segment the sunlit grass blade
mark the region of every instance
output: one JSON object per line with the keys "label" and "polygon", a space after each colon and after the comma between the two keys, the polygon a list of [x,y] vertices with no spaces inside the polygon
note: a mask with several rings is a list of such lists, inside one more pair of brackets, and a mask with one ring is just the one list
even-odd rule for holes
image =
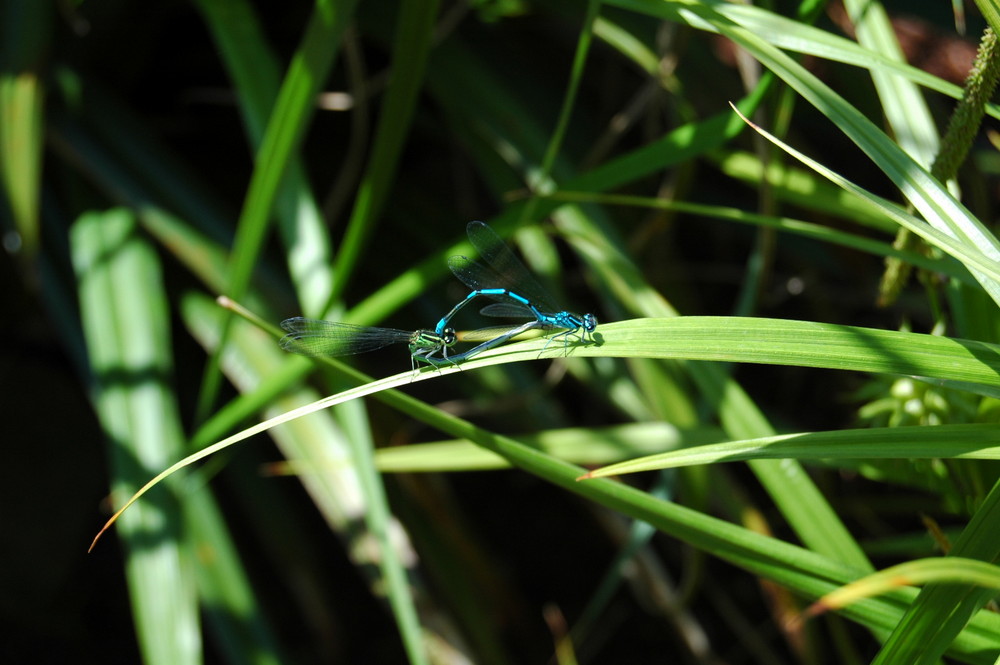
{"label": "sunlit grass blade", "polygon": [[[827,30],[815,27],[779,14],[757,5],[715,2],[710,4],[714,11],[781,49],[868,69],[876,69],[896,75],[923,87],[958,99],[962,93],[962,88],[928,72]],[[696,29],[714,32],[721,32],[714,22],[702,18],[688,9],[693,3],[681,1],[653,2],[646,0],[608,0],[607,4],[676,22],[682,22]],[[1000,107],[991,104],[988,112],[994,117],[1000,117]]]}
{"label": "sunlit grass blade", "polygon": [[[203,14],[235,86],[250,145],[257,151],[263,139],[268,118],[279,92],[279,70],[277,58],[271,50],[253,8],[243,0],[221,3],[210,0],[200,0],[197,4]],[[330,294],[332,253],[323,218],[297,154],[290,162],[286,176],[276,195],[275,208],[282,234],[289,251],[288,270],[298,288],[298,298],[304,312],[312,316],[320,316]]]}
{"label": "sunlit grass blade", "polygon": [[956,583],[1000,591],[1000,567],[981,561],[956,557],[943,557],[911,561],[888,568],[867,576],[826,595],[814,603],[804,612],[804,616],[815,616],[824,612],[840,609],[851,603],[883,593],[901,586]]}
{"label": "sunlit grass blade", "polygon": [[976,0],[976,7],[980,10],[990,26],[995,31],[1000,33],[1000,3],[995,0]]}
{"label": "sunlit grass blade", "polygon": [[[140,235],[132,214],[122,209],[102,214],[93,213],[78,220],[72,231],[73,264],[79,281],[80,308],[94,386],[92,398],[110,448],[113,496],[129,493],[147,474],[183,453],[183,440],[177,407],[168,380],[172,369],[167,304],[155,251]],[[139,643],[146,660],[153,663],[201,663],[200,619],[188,547],[181,534],[179,512],[184,501],[161,489],[121,524],[120,534],[127,551],[126,567]]]}
{"label": "sunlit grass blade", "polygon": [[757,188],[766,186],[772,189],[777,199],[807,210],[811,210],[823,216],[834,215],[855,224],[891,234],[895,233],[898,226],[886,218],[880,208],[861,196],[827,181],[816,173],[781,162],[762,163],[756,155],[743,151],[729,151],[714,158],[723,174]]}
{"label": "sunlit grass blade", "polygon": [[[879,95],[880,107],[900,147],[925,169],[930,170],[940,146],[937,127],[925,101],[916,85],[886,67],[871,67],[871,75]],[[906,60],[885,9],[881,3],[868,0],[846,0],[845,7],[854,25],[859,43],[872,51],[901,64],[906,64]]]}
{"label": "sunlit grass blade", "polygon": [[[594,465],[620,460],[636,454],[697,445],[701,441],[716,441],[723,437],[722,431],[708,427],[692,430],[680,429],[663,422],[650,422],[625,425],[602,429],[584,429],[574,428],[544,431],[537,434],[520,437],[522,442],[555,457],[577,464]],[[380,472],[450,472],[510,468],[509,461],[467,441],[444,441],[384,448],[375,451],[375,460]]]}
{"label": "sunlit grass blade", "polygon": [[375,224],[386,202],[411,123],[419,93],[422,88],[433,37],[433,27],[439,5],[438,0],[416,0],[401,4],[397,19],[393,57],[393,74],[383,103],[375,133],[370,160],[359,186],[345,234],[335,257],[333,290],[328,304],[333,304],[339,299],[375,228]]}
{"label": "sunlit grass blade", "polygon": [[888,217],[963,263],[984,287],[989,291],[994,284],[1000,294],[1000,263],[990,255],[988,247],[976,245],[967,239],[957,239],[952,235],[927,224],[907,212],[899,206],[866,191],[807,156],[784,143],[761,128],[747,121],[754,129],[787,152],[845,189],[859,194],[880,207]]}
{"label": "sunlit grass blade", "polygon": [[[966,584],[931,585],[923,588],[886,641],[873,663],[888,665],[892,663],[917,662],[926,657],[937,657],[953,647],[966,632],[966,625],[971,627],[970,616],[980,617],[986,614],[979,609],[996,597],[996,591]],[[1000,544],[995,537],[1000,523],[1000,482],[995,484],[954,543],[950,556],[993,562],[1000,556]],[[1000,653],[1000,645],[989,650],[993,654]],[[1000,636],[1000,619],[994,629]]]}
{"label": "sunlit grass blade", "polygon": [[[268,121],[267,128],[256,155],[255,166],[239,218],[229,268],[227,293],[236,300],[244,300],[253,271],[259,259],[271,215],[282,180],[300,145],[315,110],[315,100],[333,63],[342,36],[352,17],[356,0],[317,0],[300,47],[293,57]],[[199,400],[200,415],[204,418],[215,399],[221,380],[217,364],[217,355],[213,355],[205,370],[205,378]],[[224,324],[223,340],[229,325],[227,317]]]}
{"label": "sunlit grass blade", "polygon": [[1000,429],[993,425],[970,424],[966,425],[943,425],[932,427],[904,427],[788,434],[759,439],[703,445],[634,459],[587,472],[586,479],[691,465],[743,461],[751,459],[803,459],[826,460],[849,459],[914,459],[918,458],[967,459],[1000,459]]}
{"label": "sunlit grass blade", "polygon": [[[777,364],[923,377],[941,383],[953,381],[980,385],[983,390],[994,391],[1000,388],[1000,345],[915,333],[811,322],[744,317],[692,317],[637,319],[600,325],[595,334],[596,344],[572,345],[565,351],[569,356],[596,357],[641,357]],[[537,357],[541,340],[503,347],[510,361]],[[541,357],[557,357],[565,352],[549,347]]]}

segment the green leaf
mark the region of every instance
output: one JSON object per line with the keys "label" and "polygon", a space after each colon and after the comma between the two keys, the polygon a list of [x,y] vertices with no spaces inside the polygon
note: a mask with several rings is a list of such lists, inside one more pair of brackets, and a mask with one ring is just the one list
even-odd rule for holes
{"label": "green leaf", "polygon": [[[239,301],[244,299],[253,271],[257,264],[280,186],[297,152],[316,107],[315,100],[325,82],[341,40],[352,16],[356,0],[317,0],[301,44],[292,60],[271,114],[256,157],[255,166],[237,225],[236,236],[230,262],[227,295]],[[216,355],[205,369],[205,381],[200,400],[200,410],[204,414],[215,397],[219,384]],[[228,319],[222,335],[225,340]]]}
{"label": "green leaf", "polygon": [[423,83],[425,71],[432,43],[434,21],[437,15],[438,0],[413,0],[401,4],[401,10],[397,20],[392,76],[376,130],[371,160],[359,185],[354,205],[341,246],[335,259],[334,288],[329,304],[338,300],[371,235],[387,199]]}
{"label": "green leaf", "polygon": [[[111,452],[113,496],[127,496],[150,472],[182,454],[183,442],[177,409],[169,382],[172,369],[167,306],[157,255],[139,233],[133,215],[124,209],[82,216],[73,227],[71,240],[73,263],[79,284],[80,308],[93,382],[92,397]],[[200,622],[190,560],[180,531],[179,502],[163,487],[122,523],[119,532],[126,547],[126,568],[138,636],[145,663],[201,663]]]}
{"label": "green leaf", "polygon": [[[546,431],[519,438],[526,445],[535,447],[557,458],[579,464],[593,465],[622,459],[634,454],[692,445],[699,441],[720,439],[723,435],[720,431],[710,428],[683,430],[661,422],[631,424],[601,429],[572,428]],[[510,464],[505,459],[467,441],[444,441],[385,448],[375,450],[375,462],[381,472],[449,472],[509,468]],[[306,467],[294,465],[289,470],[297,473],[308,472]]]}
{"label": "green leaf", "polygon": [[932,427],[906,427],[786,434],[778,436],[697,446],[634,459],[589,472],[586,477],[593,478],[691,465],[743,461],[751,459],[904,459],[923,458],[1000,459],[1000,429],[993,425],[944,425]]}

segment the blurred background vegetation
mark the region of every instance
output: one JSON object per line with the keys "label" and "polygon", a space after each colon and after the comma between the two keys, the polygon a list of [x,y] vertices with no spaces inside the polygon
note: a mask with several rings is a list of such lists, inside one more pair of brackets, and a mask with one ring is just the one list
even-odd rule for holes
{"label": "blurred background vegetation", "polygon": [[[862,373],[788,365],[711,365],[610,357],[529,362],[451,374],[401,389],[432,408],[359,400],[232,448],[143,498],[90,556],[85,547],[106,517],[146,480],[185,455],[265,418],[353,385],[357,379],[280,353],[271,334],[226,318],[211,297],[230,295],[272,324],[295,314],[407,329],[429,327],[466,292],[445,267],[448,255],[465,252],[465,222],[482,218],[506,236],[520,225],[516,243],[559,300],[604,322],[673,315],[757,316],[999,341],[995,303],[955,261],[913,245],[902,256],[927,268],[876,306],[896,224],[761,141],[730,111],[730,101],[791,145],[874,193],[902,203],[896,184],[820,111],[678,3],[529,1],[252,3],[241,0],[58,2],[5,0],[0,91],[2,167],[4,429],[3,649],[6,662],[521,662],[868,663],[894,626],[866,616],[827,617],[793,628],[787,619],[823,589],[797,587],[685,535],[648,532],[610,504],[580,499],[537,471],[501,470],[469,444],[415,448],[456,434],[433,423],[431,411],[452,414],[588,467],[688,445],[786,432],[996,422],[995,394]],[[733,464],[650,473],[623,479],[646,492],[764,535],[821,551],[787,510],[816,511],[816,529],[850,533],[845,557],[857,571],[940,553],[977,511],[996,479],[995,461],[829,459],[818,451],[805,474]],[[847,3],[769,2],[750,18],[789,17],[790,23],[757,34],[785,49],[797,39],[808,45],[794,57],[929,168],[986,24],[977,7],[925,2]],[[996,118],[988,118],[957,171],[963,203],[989,227],[997,202]],[[886,62],[903,60],[950,85],[887,102]],[[405,349],[391,348],[350,361],[376,378],[408,369]],[[980,641],[940,647],[961,662],[994,662],[981,626]],[[861,41],[869,50],[856,67],[844,39],[819,54],[818,32]],[[611,193],[692,205],[686,208],[600,198]],[[778,498],[775,486],[801,482],[818,487]],[[469,310],[460,325],[483,326]]]}

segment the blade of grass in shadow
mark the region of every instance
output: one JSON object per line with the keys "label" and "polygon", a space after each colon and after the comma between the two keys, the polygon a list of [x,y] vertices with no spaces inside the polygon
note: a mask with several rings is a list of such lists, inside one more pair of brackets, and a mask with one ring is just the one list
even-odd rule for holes
{"label": "blade of grass in shadow", "polygon": [[927,427],[904,427],[787,434],[765,438],[704,445],[661,453],[610,465],[587,473],[587,479],[692,465],[742,461],[750,459],[916,459],[921,458],[1000,459],[1000,429],[993,425],[968,424]]}
{"label": "blade of grass in shadow", "polygon": [[278,648],[278,644],[242,564],[236,545],[230,537],[227,524],[216,502],[207,487],[191,484],[184,491],[184,515],[188,538],[192,545],[192,550],[201,554],[194,562],[199,596],[207,625],[211,628],[214,646],[233,662],[245,662],[257,665],[276,665],[289,662],[287,658]]}
{"label": "blade of grass in shadow", "polygon": [[[150,471],[183,453],[183,441],[176,404],[167,379],[172,371],[167,304],[155,251],[142,239],[130,211],[116,210],[105,213],[92,213],[78,219],[71,232],[73,263],[79,282],[80,309],[92,375],[92,399],[108,441],[114,497],[129,493]],[[178,498],[163,487],[121,525],[119,532],[126,550],[126,569],[137,636],[146,663],[201,663],[201,636],[197,597],[191,579],[187,546],[180,533]]]}
{"label": "blade of grass in shadow", "polygon": [[18,234],[19,250],[27,257],[35,256],[40,240],[40,203],[45,92],[41,68],[47,57],[52,11],[50,3],[22,1],[4,3],[0,13],[0,32],[4,46],[0,54],[0,185],[5,193],[11,216]]}
{"label": "blade of grass in shadow", "polygon": [[[211,454],[277,425],[347,400],[378,393],[380,399],[454,436],[471,440],[508,459],[511,463],[552,483],[630,516],[647,521],[662,531],[708,551],[742,568],[787,586],[808,597],[818,597],[867,571],[693,511],[678,504],[658,500],[641,491],[603,478],[581,483],[575,480],[584,470],[506,437],[488,432],[399,393],[384,390],[463,371],[455,366],[439,370],[427,369],[386,378],[323,399],[268,420],[180,461],[152,480],[120,510],[125,509],[151,487],[177,470]],[[875,629],[890,630],[913,596],[912,592],[898,591],[883,597],[868,600],[844,609],[845,615]],[[949,653],[963,657],[1000,647],[1000,619],[979,612],[953,643]],[[524,356],[537,357],[544,340],[534,340],[488,351],[464,365],[464,371]],[[581,348],[576,351],[600,351],[600,347]],[[713,327],[717,333],[720,324],[716,321]]]}
{"label": "blade of grass in shadow", "polygon": [[391,77],[376,129],[370,162],[360,183],[346,231],[335,259],[333,290],[328,303],[328,307],[339,299],[372,234],[390,189],[423,83],[433,37],[433,23],[437,13],[439,0],[413,0],[401,3],[396,25]]}
{"label": "blade of grass in shadow", "polygon": [[[254,268],[257,263],[279,187],[291,161],[296,154],[315,109],[315,100],[333,63],[342,36],[352,16],[356,0],[317,0],[301,44],[292,60],[272,112],[255,161],[255,166],[238,223],[230,264],[228,293],[236,300],[243,300]],[[216,352],[207,364],[198,403],[199,421],[204,419],[216,397],[221,381]],[[229,317],[223,323],[222,348],[227,334]]]}

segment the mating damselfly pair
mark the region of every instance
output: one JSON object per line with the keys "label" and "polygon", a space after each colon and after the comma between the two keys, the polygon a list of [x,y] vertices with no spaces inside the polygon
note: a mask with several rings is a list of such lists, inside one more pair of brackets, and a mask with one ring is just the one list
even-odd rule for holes
{"label": "mating damselfly pair", "polygon": [[[414,368],[418,361],[433,365],[455,364],[508,341],[530,330],[560,330],[545,343],[577,334],[584,342],[596,328],[597,320],[593,314],[579,315],[554,307],[545,292],[528,270],[497,234],[483,222],[473,221],[466,226],[470,242],[479,253],[481,263],[462,256],[453,256],[447,261],[451,270],[472,291],[440,319],[434,329],[403,330],[390,328],[369,327],[298,317],[287,319],[280,326],[288,333],[280,341],[281,347],[287,351],[310,357],[348,355],[371,351],[396,343],[408,344]],[[482,314],[493,317],[528,318],[528,322],[519,325],[485,328],[467,333],[457,333],[450,324],[453,316],[478,296],[496,301],[481,309]],[[477,346],[458,354],[448,354],[458,341],[483,341]]]}

